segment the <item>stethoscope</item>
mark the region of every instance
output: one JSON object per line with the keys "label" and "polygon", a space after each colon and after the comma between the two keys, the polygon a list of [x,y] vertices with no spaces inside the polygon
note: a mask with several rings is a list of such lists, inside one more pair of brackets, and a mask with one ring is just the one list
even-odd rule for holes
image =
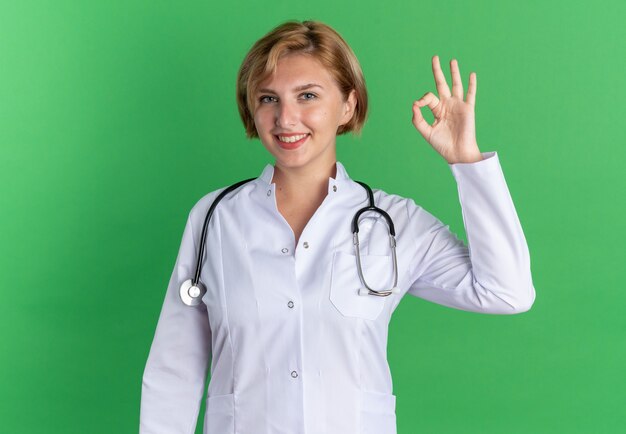
{"label": "stethoscope", "polygon": [[[362,181],[356,181],[367,191],[369,200],[369,205],[358,210],[354,216],[352,221],[353,243],[355,247],[357,267],[359,277],[364,286],[359,289],[359,295],[389,296],[393,293],[398,293],[397,283],[398,277],[396,250],[395,230],[393,222],[387,212],[375,206],[373,193],[370,187]],[[389,238],[392,255],[394,278],[394,282],[392,288],[385,290],[376,290],[370,287],[365,280],[362,269],[359,245],[359,228],[358,224],[359,218],[363,213],[369,211],[376,212],[383,216],[387,223],[389,231]],[[180,288],[180,296],[183,303],[189,306],[195,306],[200,304],[202,298],[206,292],[206,289],[200,281],[201,266],[205,249],[205,244],[206,236],[210,219],[217,205],[223,197],[240,186],[258,178],[250,178],[236,183],[226,188],[219,194],[210,207],[206,215],[201,236],[194,277],[183,282]]]}

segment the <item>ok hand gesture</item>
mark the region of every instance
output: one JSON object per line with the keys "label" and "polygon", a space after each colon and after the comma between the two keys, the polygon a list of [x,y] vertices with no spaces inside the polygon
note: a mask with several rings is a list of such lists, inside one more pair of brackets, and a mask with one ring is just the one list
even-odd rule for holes
{"label": "ok hand gesture", "polygon": [[[432,68],[439,98],[430,91],[413,103],[413,114],[412,123],[428,143],[450,164],[475,162],[483,159],[476,141],[475,130],[475,117],[474,110],[476,91],[476,73],[472,72],[469,77],[469,85],[465,102],[463,98],[463,88],[458,63],[455,59],[451,60],[450,65],[452,80],[452,94],[450,91],[440,65],[439,58],[436,54],[432,59]],[[422,116],[421,109],[426,104],[436,118],[430,126]]]}

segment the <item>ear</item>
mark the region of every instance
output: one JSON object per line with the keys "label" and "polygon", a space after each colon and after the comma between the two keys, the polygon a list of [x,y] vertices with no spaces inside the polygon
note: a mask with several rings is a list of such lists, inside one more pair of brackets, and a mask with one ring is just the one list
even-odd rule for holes
{"label": "ear", "polygon": [[356,107],[357,103],[356,94],[356,90],[352,89],[349,94],[347,99],[343,102],[344,110],[341,121],[339,125],[344,125],[349,122],[352,118],[354,114]]}

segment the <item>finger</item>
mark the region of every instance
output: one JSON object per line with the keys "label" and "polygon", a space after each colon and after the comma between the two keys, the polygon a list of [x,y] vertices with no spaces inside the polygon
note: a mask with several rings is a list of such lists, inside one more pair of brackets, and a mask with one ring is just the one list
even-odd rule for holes
{"label": "finger", "polygon": [[439,57],[436,54],[432,59],[432,68],[439,97],[451,97],[450,91],[440,65]]}
{"label": "finger", "polygon": [[432,92],[428,92],[418,100],[416,102],[420,108],[424,106],[428,106],[428,107],[436,118],[435,111],[440,102],[440,101]]}
{"label": "finger", "polygon": [[463,98],[463,87],[459,67],[458,62],[455,58],[450,61],[450,67],[452,79],[452,96],[458,98],[462,100]]}
{"label": "finger", "polygon": [[427,122],[422,115],[421,111],[421,107],[419,101],[415,101],[412,108],[413,114],[412,122],[415,127],[422,136],[427,141],[431,134],[432,128]]}
{"label": "finger", "polygon": [[475,101],[477,85],[477,80],[476,73],[471,71],[470,75],[466,101],[470,104],[470,105],[475,106]]}

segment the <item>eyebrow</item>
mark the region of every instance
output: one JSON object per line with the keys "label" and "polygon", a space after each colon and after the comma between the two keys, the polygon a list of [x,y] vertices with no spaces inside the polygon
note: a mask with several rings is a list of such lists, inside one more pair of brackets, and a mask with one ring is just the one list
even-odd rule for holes
{"label": "eyebrow", "polygon": [[[314,83],[310,83],[304,85],[298,86],[293,89],[293,92],[297,92],[303,90],[309,89],[313,87],[319,87],[320,89],[324,89],[322,86]],[[258,92],[262,92],[277,93],[271,89],[265,88],[261,88],[263,89],[258,89],[257,93]]]}

